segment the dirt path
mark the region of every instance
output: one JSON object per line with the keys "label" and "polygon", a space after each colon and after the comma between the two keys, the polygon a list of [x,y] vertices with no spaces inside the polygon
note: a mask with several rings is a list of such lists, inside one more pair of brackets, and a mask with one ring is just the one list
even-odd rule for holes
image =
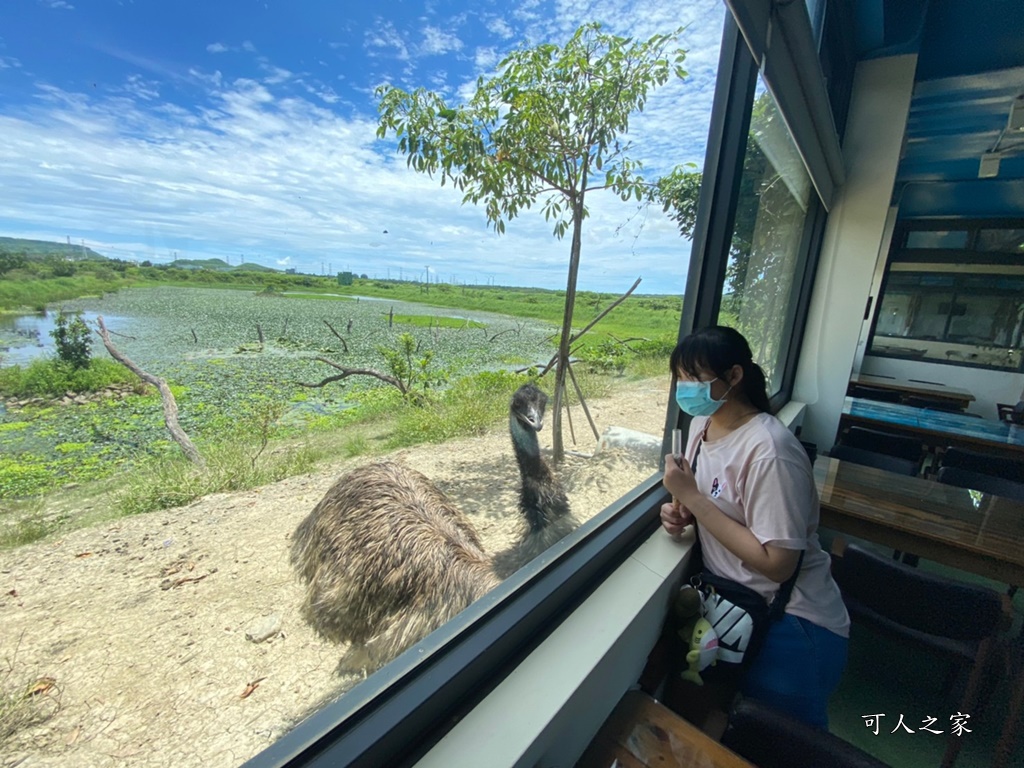
{"label": "dirt path", "polygon": [[[207,497],[186,507],[133,517],[0,554],[0,686],[6,691],[45,679],[31,702],[40,711],[58,709],[47,721],[23,728],[0,745],[0,766],[236,766],[270,744],[302,717],[357,682],[334,673],[343,648],[318,639],[297,615],[302,590],[288,563],[289,536],[343,470],[367,459],[357,459],[254,490]],[[392,455],[432,478],[469,515],[489,551],[502,550],[514,535],[517,474],[506,431],[486,436],[400,451]],[[599,452],[592,458],[570,456],[561,470],[575,514],[586,520],[655,471],[658,452],[619,448]],[[660,435],[663,425],[667,383],[652,380],[590,404],[599,429],[615,426]],[[247,639],[264,622],[281,629],[263,643]],[[592,437],[576,447],[588,454],[596,447]],[[576,411],[577,438],[586,426]]]}

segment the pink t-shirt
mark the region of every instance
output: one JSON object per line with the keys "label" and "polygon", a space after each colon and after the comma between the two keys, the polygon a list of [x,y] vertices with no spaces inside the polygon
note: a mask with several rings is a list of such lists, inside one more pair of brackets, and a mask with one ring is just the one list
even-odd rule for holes
{"label": "pink t-shirt", "polygon": [[[698,416],[691,421],[686,456],[691,463],[699,441],[701,446],[697,464],[696,477],[699,490],[725,514],[748,528],[761,543],[805,552],[799,575],[785,611],[845,637],[849,635],[850,621],[838,587],[830,574],[830,556],[822,550],[817,532],[819,520],[819,500],[811,466],[804,448],[796,437],[773,415],[761,413],[726,436],[715,440],[700,440],[710,419]],[[714,573],[747,586],[770,600],[779,589],[778,584],[747,565],[706,532],[700,539],[705,567]]]}

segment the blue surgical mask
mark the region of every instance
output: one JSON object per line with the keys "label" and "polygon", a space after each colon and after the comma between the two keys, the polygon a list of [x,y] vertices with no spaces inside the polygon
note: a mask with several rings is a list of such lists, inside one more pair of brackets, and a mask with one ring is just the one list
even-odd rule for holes
{"label": "blue surgical mask", "polygon": [[715,413],[726,400],[725,396],[732,389],[731,385],[719,400],[715,400],[711,395],[711,385],[718,377],[707,382],[695,381],[677,381],[675,396],[677,404],[681,410],[691,416],[709,416]]}

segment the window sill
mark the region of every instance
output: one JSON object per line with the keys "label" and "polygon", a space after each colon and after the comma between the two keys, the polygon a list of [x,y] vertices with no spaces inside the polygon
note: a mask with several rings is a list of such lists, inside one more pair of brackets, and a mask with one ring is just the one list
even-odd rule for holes
{"label": "window sill", "polygon": [[568,617],[518,667],[416,764],[420,768],[479,765],[484,754],[488,765],[502,766],[573,765],[624,692],[635,684],[661,628],[673,592],[688,561],[692,543],[692,533],[682,542],[675,542],[658,529]]}

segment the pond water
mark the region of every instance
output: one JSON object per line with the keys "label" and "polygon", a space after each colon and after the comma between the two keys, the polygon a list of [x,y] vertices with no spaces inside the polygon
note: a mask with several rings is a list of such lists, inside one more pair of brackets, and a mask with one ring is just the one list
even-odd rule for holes
{"label": "pond water", "polygon": [[[56,328],[59,310],[49,310],[41,313],[15,314],[0,314],[0,367],[12,365],[25,365],[38,358],[48,357],[55,354],[55,342],[50,333]],[[104,322],[108,329],[115,332],[122,332],[127,322],[127,318],[104,315]],[[82,311],[81,315],[84,321],[91,327],[95,328],[99,313],[92,311]],[[94,337],[94,349],[99,342],[98,338]]]}

